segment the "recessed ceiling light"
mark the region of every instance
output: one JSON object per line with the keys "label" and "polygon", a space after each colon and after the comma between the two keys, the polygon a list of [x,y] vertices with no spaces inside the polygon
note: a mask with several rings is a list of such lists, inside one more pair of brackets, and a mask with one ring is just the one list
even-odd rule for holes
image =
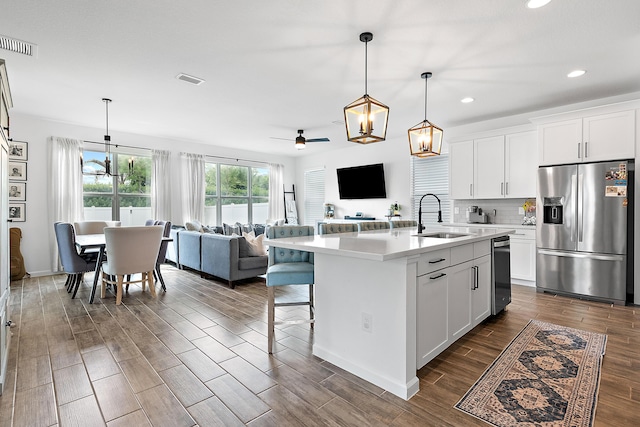
{"label": "recessed ceiling light", "polygon": [[584,70],[575,70],[567,74],[567,77],[572,78],[578,77],[583,75],[587,72]]}
{"label": "recessed ceiling light", "polygon": [[465,103],[470,103],[474,101],[474,98],[470,97],[466,97],[460,100],[462,101],[460,102]]}
{"label": "recessed ceiling light", "polygon": [[542,7],[549,3],[552,0],[526,0],[526,6],[529,8],[533,9]]}
{"label": "recessed ceiling light", "polygon": [[183,73],[179,73],[176,77],[179,81],[180,80],[190,83],[190,84],[199,85],[205,82],[205,80],[194,76]]}

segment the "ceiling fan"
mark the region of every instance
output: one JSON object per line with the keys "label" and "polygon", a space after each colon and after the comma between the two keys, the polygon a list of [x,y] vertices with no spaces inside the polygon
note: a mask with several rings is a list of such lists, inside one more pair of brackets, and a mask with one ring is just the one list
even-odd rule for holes
{"label": "ceiling fan", "polygon": [[[303,136],[304,130],[300,129],[297,131],[298,135],[295,139],[295,144],[296,148],[300,150],[305,148],[307,142],[318,142],[325,143],[330,142],[329,138],[308,138],[308,139]],[[281,139],[291,141],[291,139],[285,138],[270,137],[273,139]]]}

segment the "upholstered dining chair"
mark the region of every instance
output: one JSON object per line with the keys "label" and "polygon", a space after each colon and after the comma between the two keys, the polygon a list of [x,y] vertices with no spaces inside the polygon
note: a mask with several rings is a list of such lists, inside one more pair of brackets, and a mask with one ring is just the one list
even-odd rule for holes
{"label": "upholstered dining chair", "polygon": [[340,233],[353,232],[357,232],[358,230],[356,223],[318,223],[318,234],[321,235]]}
{"label": "upholstered dining chair", "polygon": [[395,220],[389,222],[390,224],[390,229],[399,228],[413,227],[417,226],[417,221],[413,220]]}
{"label": "upholstered dining chair", "polygon": [[80,284],[83,280],[85,272],[95,271],[96,265],[96,260],[82,255],[78,254],[75,242],[75,234],[73,224],[61,222],[56,222],[54,225],[60,260],[64,270],[67,274],[67,279],[65,284],[69,293],[73,290],[72,298],[75,298],[77,292]]}
{"label": "upholstered dining chair", "polygon": [[[154,276],[155,280],[161,282],[162,290],[166,292],[166,288],[164,280],[161,273],[160,266],[165,263],[166,259],[166,255],[168,247],[169,241],[162,241],[160,247],[156,264],[156,266],[154,269]],[[171,229],[172,223],[169,221],[162,221],[150,219],[145,221],[145,226],[154,226],[154,225],[163,227],[163,237],[169,237]],[[128,284],[126,289],[128,290]]]}
{"label": "upholstered dining chair", "polygon": [[358,225],[358,232],[365,231],[384,229],[389,229],[390,227],[389,222],[387,221],[364,221],[362,222],[358,222],[357,227]]}
{"label": "upholstered dining chair", "polygon": [[[270,247],[268,253],[269,261],[266,276],[266,282],[268,293],[268,353],[272,355],[275,325],[293,323],[310,323],[313,328],[314,316],[313,284],[314,280],[314,266],[313,253],[297,250],[274,247]],[[307,301],[293,302],[285,302],[275,303],[275,288],[287,285],[307,285],[309,290],[309,297]],[[314,236],[313,226],[271,226],[267,231],[267,239],[273,239],[303,236]],[[275,308],[281,306],[309,306],[310,313],[309,320],[303,320],[275,321]]]}
{"label": "upholstered dining chair", "polygon": [[[106,227],[104,230],[106,246],[107,260],[102,266],[102,277],[101,298],[105,298],[107,284],[116,285],[116,305],[120,305],[122,300],[123,286],[133,283],[141,283],[143,292],[147,283],[151,294],[154,298],[156,295],[153,275],[162,239],[163,226],[140,226],[138,227]],[[130,276],[138,273],[142,274],[140,280],[132,280]]]}

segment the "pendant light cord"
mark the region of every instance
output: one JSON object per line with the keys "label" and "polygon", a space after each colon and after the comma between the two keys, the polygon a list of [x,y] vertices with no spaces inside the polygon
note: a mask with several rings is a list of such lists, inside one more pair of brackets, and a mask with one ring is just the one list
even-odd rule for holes
{"label": "pendant light cord", "polygon": [[368,93],[367,83],[368,79],[368,65],[367,67],[368,61],[368,54],[367,56],[368,51],[367,46],[368,48],[368,41],[365,41],[365,95],[369,94]]}
{"label": "pendant light cord", "polygon": [[424,115],[424,119],[426,122],[427,118],[427,92],[428,82],[428,78],[425,78],[425,98]]}

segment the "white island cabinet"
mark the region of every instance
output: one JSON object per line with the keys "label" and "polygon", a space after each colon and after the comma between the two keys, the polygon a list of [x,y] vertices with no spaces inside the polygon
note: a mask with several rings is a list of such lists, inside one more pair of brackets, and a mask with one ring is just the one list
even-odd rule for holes
{"label": "white island cabinet", "polygon": [[315,319],[313,354],[407,400],[419,390],[417,370],[490,314],[490,292],[491,270],[490,242],[492,238],[512,233],[512,230],[489,228],[458,228],[438,227],[423,233],[447,231],[466,234],[457,238],[416,237],[414,229],[379,230],[356,233],[345,233],[269,240],[265,243],[271,246],[310,251],[314,253],[315,267]]}

